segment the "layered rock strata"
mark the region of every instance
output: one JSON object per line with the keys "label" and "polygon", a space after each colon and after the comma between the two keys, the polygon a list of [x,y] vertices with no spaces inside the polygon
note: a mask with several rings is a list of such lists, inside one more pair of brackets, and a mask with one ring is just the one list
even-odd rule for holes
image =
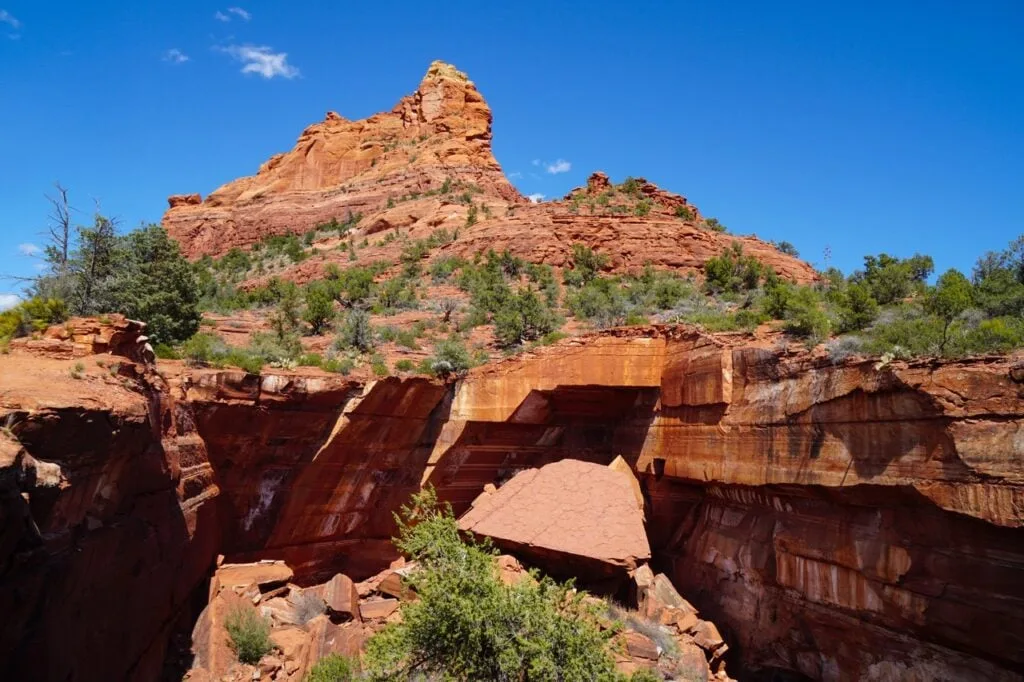
{"label": "layered rock strata", "polygon": [[[680,195],[665,191],[642,179],[634,179],[628,191],[612,185],[605,173],[593,173],[586,186],[574,190],[562,200],[534,204],[522,197],[505,176],[492,151],[492,112],[471,80],[449,64],[433,62],[416,91],[403,99],[390,111],[352,122],[332,112],[302,132],[294,148],[263,163],[256,175],[231,181],[203,199],[199,194],[172,195],[162,223],[188,258],[223,255],[234,247],[250,248],[268,236],[306,233],[322,223],[355,221],[347,237],[364,242],[356,264],[384,261],[398,264],[403,242],[392,239],[400,233],[412,239],[423,239],[441,228],[455,239],[437,254],[469,257],[492,248],[558,268],[570,263],[573,243],[582,243],[610,257],[609,268],[616,271],[637,270],[647,265],[699,274],[707,261],[739,241],[744,250],[780,275],[803,283],[818,278],[812,267],[755,237],[740,237],[709,230],[697,208]],[[352,265],[347,251],[336,249],[340,241],[325,233],[318,236],[308,260],[275,272],[276,276],[302,283],[323,278],[327,264],[344,268]]]}
{"label": "layered rock strata", "polygon": [[[653,561],[722,632],[731,671],[783,671],[822,680],[901,679],[1014,680],[1024,671],[1024,384],[1018,358],[898,362],[856,357],[837,363],[769,337],[708,336],[683,327],[621,329],[571,340],[485,367],[452,384],[393,378],[363,385],[339,378],[285,373],[263,376],[165,367],[170,383],[115,385],[92,367],[83,381],[67,378],[68,361],[53,360],[30,386],[6,378],[31,356],[0,356],[0,401],[18,442],[6,447],[6,517],[24,520],[4,535],[6,611],[21,627],[4,629],[3,663],[18,662],[12,651],[66,651],[54,674],[66,678],[77,651],[103,645],[67,623],[127,591],[140,603],[162,604],[118,644],[138,661],[147,660],[141,640],[160,635],[197,565],[218,548],[232,561],[285,558],[302,586],[324,581],[341,571],[359,581],[394,560],[392,513],[421,484],[430,483],[462,514],[487,484],[501,485],[523,470],[570,458],[605,465],[622,456],[639,479]],[[208,524],[187,504],[221,488]],[[14,593],[43,595],[42,586],[64,585],[63,599],[12,601]],[[117,612],[95,628],[109,638],[133,614]],[[88,560],[85,548],[124,541],[120,552],[103,545],[104,562]],[[202,551],[204,533],[224,539]],[[180,479],[170,464],[178,451]],[[33,540],[30,519],[43,532]]]}

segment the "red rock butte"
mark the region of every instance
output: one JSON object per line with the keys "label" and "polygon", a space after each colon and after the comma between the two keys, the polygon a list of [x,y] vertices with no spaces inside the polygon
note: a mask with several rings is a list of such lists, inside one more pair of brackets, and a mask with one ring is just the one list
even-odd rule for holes
{"label": "red rock butte", "polygon": [[[535,204],[523,197],[505,176],[492,151],[492,112],[473,82],[453,66],[435,60],[414,93],[401,99],[392,110],[352,122],[333,112],[304,130],[292,150],[272,157],[261,166],[256,175],[233,180],[202,199],[199,194],[172,195],[162,224],[190,259],[221,255],[234,247],[248,248],[268,236],[305,232],[322,223],[362,215],[354,235],[363,236],[395,228],[426,234],[436,228],[461,229],[458,240],[442,249],[447,254],[471,255],[490,248],[509,250],[530,261],[560,267],[568,262],[573,243],[583,243],[609,255],[613,269],[638,269],[645,264],[700,273],[706,261],[735,242],[781,275],[803,283],[816,278],[812,267],[757,238],[726,235],[704,227],[699,210],[682,197],[637,178],[634,195],[648,204],[648,211],[624,214],[594,200],[611,186],[605,173],[594,173],[586,186],[572,191],[565,199]],[[327,261],[343,262],[344,254],[324,254],[281,276],[302,282],[318,278]],[[438,191],[445,187],[471,190],[482,211],[477,223],[466,227],[467,206],[455,196]],[[579,199],[589,199],[589,213],[579,212]]]}

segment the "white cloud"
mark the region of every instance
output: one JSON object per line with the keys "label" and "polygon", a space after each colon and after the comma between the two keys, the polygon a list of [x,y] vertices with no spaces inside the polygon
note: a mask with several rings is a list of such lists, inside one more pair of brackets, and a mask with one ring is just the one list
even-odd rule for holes
{"label": "white cloud", "polygon": [[269,46],[232,45],[227,47],[218,49],[230,55],[235,59],[243,63],[242,73],[255,73],[266,79],[270,79],[279,76],[289,79],[294,78],[300,75],[299,69],[287,63],[287,52],[274,53]]}
{"label": "white cloud", "polygon": [[545,194],[535,193],[527,196],[528,199],[533,203],[539,203],[544,200]]}
{"label": "white cloud", "polygon": [[518,171],[515,171],[508,174],[509,179],[519,179],[523,177],[522,173]]}
{"label": "white cloud", "polygon": [[175,64],[180,64],[189,61],[189,57],[176,48],[172,48],[164,53],[162,60],[168,62]]}
{"label": "white cloud", "polygon": [[18,295],[10,293],[0,293],[0,312],[10,309],[19,304],[22,301]]}
{"label": "white cloud", "polygon": [[39,246],[31,243],[23,243],[18,246],[18,253],[23,256],[33,257],[41,254],[42,250]]}
{"label": "white cloud", "polygon": [[0,24],[6,24],[15,32],[8,32],[6,37],[12,40],[19,40],[21,36],[17,31],[21,28],[22,22],[5,10],[0,9]]}
{"label": "white cloud", "polygon": [[21,28],[22,22],[5,10],[0,9],[0,23],[8,24],[10,27],[16,30]]}
{"label": "white cloud", "polygon": [[251,13],[240,7],[229,7],[226,11],[216,11],[213,18],[226,23],[232,21],[232,15],[246,22],[250,21],[252,16]]}
{"label": "white cloud", "polygon": [[554,162],[545,164],[545,169],[548,174],[558,174],[568,172],[571,168],[571,163],[563,159],[559,159]]}

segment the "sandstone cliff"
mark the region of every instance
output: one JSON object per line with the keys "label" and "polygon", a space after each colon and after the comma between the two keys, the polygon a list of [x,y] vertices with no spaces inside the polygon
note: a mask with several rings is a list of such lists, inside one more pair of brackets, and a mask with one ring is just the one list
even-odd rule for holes
{"label": "sandstone cliff", "polygon": [[256,175],[230,182],[202,200],[198,195],[176,195],[169,198],[170,208],[162,221],[172,237],[179,241],[186,255],[221,254],[233,246],[249,246],[267,235],[306,231],[319,222],[345,218],[346,214],[382,209],[390,197],[439,188],[449,178],[474,184],[492,195],[510,202],[526,202],[505,178],[491,151],[491,111],[471,80],[448,64],[433,62],[415,93],[400,100],[392,111],[351,122],[333,112],[303,131],[293,150],[274,156],[262,165]]}
{"label": "sandstone cliff", "polygon": [[[700,274],[706,261],[739,240],[744,249],[783,276],[803,283],[817,278],[811,266],[754,237],[736,237],[707,229],[697,208],[681,197],[640,179],[612,202],[616,189],[604,173],[595,173],[586,185],[561,200],[531,205],[508,181],[491,151],[492,112],[472,82],[450,65],[434,61],[415,92],[401,100],[391,111],[353,122],[334,113],[303,131],[293,150],[275,156],[262,165],[257,174],[228,183],[203,199],[198,194],[172,195],[162,224],[188,257],[221,256],[233,247],[249,248],[268,236],[307,232],[320,223],[362,216],[351,236],[360,239],[390,231],[420,240],[441,227],[459,236],[438,254],[470,256],[490,248],[507,249],[528,261],[561,267],[569,262],[572,243],[583,243],[609,256],[615,271],[636,270],[646,265]],[[344,268],[352,264],[345,251],[334,249],[338,242],[325,239],[313,248],[311,259],[274,274],[301,283],[323,278],[325,266],[332,263]],[[402,244],[379,239],[360,252],[359,265],[380,260],[397,264]]]}
{"label": "sandstone cliff", "polygon": [[[167,364],[165,380],[123,367],[115,378],[91,359],[84,378],[68,377],[70,360],[36,359],[20,351],[0,358],[0,411],[16,440],[5,444],[4,502],[5,526],[1,597],[13,628],[4,628],[0,666],[41,680],[26,667],[44,658],[53,677],[106,671],[110,676],[143,679],[215,551],[234,561],[274,558],[288,561],[300,585],[326,580],[340,571],[360,580],[394,560],[392,511],[423,483],[430,483],[462,513],[487,484],[502,484],[521,470],[568,458],[606,464],[621,456],[636,472],[646,504],[646,526],[654,564],[723,632],[732,671],[788,671],[823,680],[1017,680],[1024,669],[1024,485],[1021,437],[1024,421],[1024,373],[1014,359],[896,362],[856,357],[837,364],[769,337],[708,336],[682,326],[621,329],[575,339],[479,369],[455,383],[393,378],[363,384],[334,376],[198,371]],[[82,652],[109,651],[115,642],[122,655],[79,657]]]}

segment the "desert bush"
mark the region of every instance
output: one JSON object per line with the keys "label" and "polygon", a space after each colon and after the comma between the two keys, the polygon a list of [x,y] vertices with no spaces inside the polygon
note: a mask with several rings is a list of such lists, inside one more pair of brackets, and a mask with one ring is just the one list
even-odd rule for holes
{"label": "desert bush", "polygon": [[386,360],[381,356],[376,354],[371,357],[370,361],[371,369],[375,376],[380,377],[385,377],[389,375],[389,369]]}
{"label": "desert bush", "polygon": [[939,347],[939,353],[945,353],[949,338],[950,328],[954,321],[972,305],[974,293],[970,281],[961,273],[954,269],[950,269],[938,278],[935,287],[929,290],[923,302],[925,310],[942,321],[942,336]]}
{"label": "desert bush", "polygon": [[305,308],[303,312],[303,318],[310,326],[312,335],[320,335],[328,327],[335,314],[332,295],[327,287],[317,282],[307,288],[305,294]]}
{"label": "desert bush", "polygon": [[374,348],[372,327],[370,323],[370,315],[365,311],[356,309],[349,311],[339,328],[334,347],[339,350],[354,349],[363,352],[368,352]]}
{"label": "desert bush", "polygon": [[402,372],[407,372],[411,371],[416,367],[412,360],[406,358],[397,361],[395,365],[395,370]]}
{"label": "desert bush", "polygon": [[864,269],[853,274],[850,278],[851,282],[863,283],[868,289],[873,299],[881,305],[887,305],[903,299],[915,293],[921,293],[925,287],[925,281],[934,269],[932,257],[915,254],[912,258],[902,259],[883,253],[876,256],[865,256],[864,261]]}
{"label": "desert bush", "polygon": [[825,346],[827,354],[832,361],[838,363],[852,357],[866,353],[865,345],[865,341],[862,337],[854,335],[846,335],[828,341]]}
{"label": "desert bush", "polygon": [[356,365],[353,360],[349,358],[331,358],[324,361],[322,368],[327,371],[341,374],[345,376],[349,375]]}
{"label": "desert bush", "polygon": [[262,617],[253,609],[242,606],[238,606],[228,612],[225,622],[225,627],[229,635],[231,646],[240,662],[251,665],[257,664],[261,658],[273,649],[269,638],[270,626],[267,620]]}
{"label": "desert bush", "polygon": [[19,337],[43,331],[49,326],[66,320],[68,315],[66,305],[62,300],[37,296],[21,303],[13,308],[0,313],[0,340]]}
{"label": "desert bush", "polygon": [[683,205],[678,205],[674,210],[674,215],[679,218],[685,221],[691,221],[695,219],[695,214],[692,209],[688,207]]}
{"label": "desert bush", "polygon": [[727,232],[726,226],[720,223],[718,219],[713,217],[709,217],[704,219],[703,223],[706,228],[716,232]]}
{"label": "desert bush", "polygon": [[869,352],[879,355],[890,353],[900,356],[916,356],[937,354],[942,340],[942,323],[938,318],[928,315],[917,305],[907,304],[890,308],[880,314],[874,325],[866,333],[866,347]]}
{"label": "desert bush", "polygon": [[306,353],[299,356],[296,361],[297,365],[311,367],[322,367],[324,362],[324,357],[317,353]]}
{"label": "desert bush", "polygon": [[774,247],[782,253],[795,257],[799,257],[799,252],[793,244],[787,241],[779,241],[777,242],[771,242]]}
{"label": "desert bush", "polygon": [[580,287],[569,291],[566,296],[566,306],[575,317],[593,322],[597,326],[601,328],[623,324],[627,313],[627,305],[617,280],[610,278],[600,277],[589,280]]}
{"label": "desert bush", "polygon": [[336,653],[332,653],[321,659],[313,666],[305,679],[305,682],[349,682],[358,678],[358,664],[354,660]]}
{"label": "desert bush", "polygon": [[572,268],[564,271],[563,276],[565,285],[578,287],[584,285],[597,277],[600,272],[609,266],[610,260],[607,255],[601,254],[582,244],[572,244]]}
{"label": "desert bush", "polygon": [[764,271],[762,264],[755,257],[744,254],[742,246],[738,241],[734,241],[730,247],[717,256],[708,259],[705,265],[705,286],[710,291],[730,291],[735,292],[754,289],[758,286]]}
{"label": "desert bush", "polygon": [[467,265],[468,261],[458,256],[441,256],[434,259],[430,264],[429,272],[434,283],[440,283],[448,280],[454,272]]}
{"label": "desert bush", "polygon": [[419,599],[402,604],[402,621],[385,627],[367,643],[366,661],[370,681],[436,678],[455,680],[547,680],[612,681],[621,679],[605,647],[609,633],[602,633],[593,621],[594,616],[571,586],[535,574],[536,582],[526,581],[510,586],[499,581],[493,561],[494,551],[488,542],[462,538],[450,506],[439,505],[432,487],[417,493],[396,518],[400,533],[394,542],[405,555],[418,562],[419,569],[408,578]]}
{"label": "desert bush", "polygon": [[872,296],[868,287],[861,283],[853,282],[843,288],[836,297],[835,308],[838,320],[838,331],[844,333],[862,330],[871,324],[877,316],[879,311],[879,306]]}
{"label": "desert bush", "polygon": [[500,346],[506,348],[514,346],[526,341],[534,340],[553,331],[561,324],[556,315],[531,288],[521,290],[507,300],[500,310],[494,315],[495,334]]}
{"label": "desert bush", "polygon": [[812,344],[819,342],[828,337],[831,327],[831,323],[823,308],[823,303],[819,294],[810,287],[803,286],[794,288],[787,304],[784,329],[788,332],[806,339]]}
{"label": "desert bush", "polygon": [[446,339],[437,342],[434,347],[434,354],[429,358],[425,359],[422,368],[427,373],[439,376],[446,376],[450,374],[464,372],[473,366],[473,359],[465,345],[455,334]]}

